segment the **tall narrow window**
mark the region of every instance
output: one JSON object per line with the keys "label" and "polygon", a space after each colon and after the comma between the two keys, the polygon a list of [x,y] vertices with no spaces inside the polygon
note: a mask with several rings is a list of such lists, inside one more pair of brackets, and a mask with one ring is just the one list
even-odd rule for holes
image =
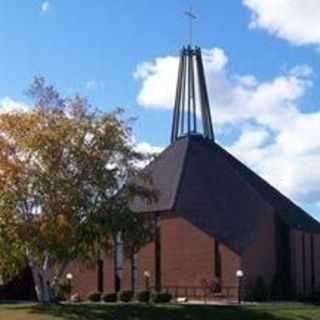
{"label": "tall narrow window", "polygon": [[116,238],[115,245],[115,252],[114,256],[115,264],[114,266],[115,270],[115,291],[118,292],[121,290],[121,285],[123,266],[123,241],[121,235],[121,233],[118,233]]}
{"label": "tall narrow window", "polygon": [[310,239],[310,256],[311,262],[310,260],[311,268],[311,283],[312,295],[314,295],[315,291],[315,267],[314,250],[314,236],[315,235],[311,234]]}
{"label": "tall narrow window", "polygon": [[104,283],[103,274],[104,264],[102,256],[102,250],[100,242],[98,240],[97,247],[97,291],[99,292],[103,292],[104,290]]}
{"label": "tall narrow window", "polygon": [[155,288],[157,292],[160,292],[161,290],[161,242],[160,222],[160,218],[159,214],[156,214],[155,219]]}
{"label": "tall narrow window", "polygon": [[302,270],[303,292],[304,297],[306,294],[306,261],[305,244],[305,234],[306,233],[302,232],[302,265]]}
{"label": "tall narrow window", "polygon": [[132,291],[136,291],[137,287],[138,279],[137,255],[135,255],[132,257],[131,266],[131,289]]}
{"label": "tall narrow window", "polygon": [[275,221],[276,231],[276,259],[277,263],[276,270],[276,275],[278,279],[279,283],[280,289],[284,298],[289,298],[294,288],[292,283],[291,274],[291,257],[290,234],[290,229],[288,225],[282,221],[280,217],[277,216]]}
{"label": "tall narrow window", "polygon": [[218,241],[216,239],[214,242],[214,280],[216,284],[216,291],[220,291],[221,289],[222,283],[221,285],[222,277],[222,267],[221,258],[220,245]]}

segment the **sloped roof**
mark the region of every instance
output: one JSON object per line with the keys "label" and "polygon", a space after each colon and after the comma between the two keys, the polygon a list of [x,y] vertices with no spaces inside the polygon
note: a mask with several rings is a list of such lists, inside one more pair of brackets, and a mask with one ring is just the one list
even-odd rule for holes
{"label": "sloped roof", "polygon": [[151,204],[137,198],[131,205],[132,209],[137,212],[158,212],[169,211],[174,212],[186,218],[190,222],[227,245],[240,254],[254,238],[258,225],[263,222],[265,215],[276,213],[281,217],[283,221],[293,228],[310,232],[320,232],[320,224],[300,208],[222,148],[214,142],[197,135],[190,135],[178,140],[168,148],[144,170],[151,175],[154,188],[158,191],[158,201]]}
{"label": "sloped roof", "polygon": [[152,162],[145,168],[145,175],[151,177],[152,181],[152,186],[149,186],[149,182],[138,178],[134,182],[134,183],[146,185],[147,188],[152,188],[157,194],[157,202],[153,202],[151,203],[140,198],[136,198],[134,202],[131,204],[132,210],[139,212],[153,212],[171,210],[174,206],[177,190],[179,186],[179,181],[181,180],[188,143],[184,139],[178,141],[173,145],[167,148]]}

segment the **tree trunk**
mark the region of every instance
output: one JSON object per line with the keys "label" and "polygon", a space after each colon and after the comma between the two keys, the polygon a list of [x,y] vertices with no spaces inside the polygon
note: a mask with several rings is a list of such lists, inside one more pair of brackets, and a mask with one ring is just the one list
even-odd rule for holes
{"label": "tree trunk", "polygon": [[51,302],[52,298],[50,295],[50,285],[48,279],[47,273],[46,271],[42,271],[37,267],[33,265],[29,265],[32,272],[35,289],[37,296],[38,301],[42,303],[47,303]]}
{"label": "tree trunk", "polygon": [[49,278],[49,256],[47,255],[46,257],[42,268],[39,267],[35,261],[32,254],[28,249],[26,255],[27,257],[29,266],[31,270],[33,278],[37,300],[42,303],[51,303],[54,298],[51,293],[50,283]]}

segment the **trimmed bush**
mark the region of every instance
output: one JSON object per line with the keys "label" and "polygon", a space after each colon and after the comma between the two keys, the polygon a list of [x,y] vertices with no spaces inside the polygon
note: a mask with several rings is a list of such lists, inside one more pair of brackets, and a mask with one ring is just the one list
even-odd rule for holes
{"label": "trimmed bush", "polygon": [[283,287],[283,285],[281,277],[280,278],[279,274],[277,274],[273,277],[270,288],[270,293],[271,299],[277,300],[281,300],[285,298]]}
{"label": "trimmed bush", "polygon": [[120,301],[125,302],[129,302],[133,299],[134,295],[134,292],[132,291],[124,291],[120,293],[119,297]]}
{"label": "trimmed bush", "polygon": [[150,291],[146,290],[144,291],[142,291],[138,293],[137,297],[138,301],[144,303],[148,303],[150,300]]}
{"label": "trimmed bush", "polygon": [[58,301],[60,301],[67,300],[69,297],[71,293],[72,287],[69,281],[63,281],[57,285],[56,292],[56,297]]}
{"label": "trimmed bush", "polygon": [[107,303],[113,303],[117,302],[117,293],[107,293],[103,295],[102,300]]}
{"label": "trimmed bush", "polygon": [[293,298],[291,292],[292,294],[292,289],[291,284],[289,280],[286,275],[282,274],[275,274],[272,280],[270,288],[270,295],[271,299],[278,300],[289,300]]}
{"label": "trimmed bush", "polygon": [[156,303],[169,303],[172,299],[172,295],[169,293],[156,293],[153,297],[153,302]]}
{"label": "trimmed bush", "polygon": [[263,277],[259,276],[260,277],[257,277],[255,286],[252,292],[252,299],[259,302],[266,301],[268,298],[268,289]]}
{"label": "trimmed bush", "polygon": [[101,293],[99,292],[93,292],[88,295],[88,300],[91,302],[100,302],[101,300]]}

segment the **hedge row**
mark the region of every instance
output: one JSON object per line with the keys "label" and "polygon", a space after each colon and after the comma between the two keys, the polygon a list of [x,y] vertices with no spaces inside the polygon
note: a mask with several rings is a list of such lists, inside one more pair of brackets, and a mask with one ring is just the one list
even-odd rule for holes
{"label": "hedge row", "polygon": [[118,294],[116,293],[110,293],[102,294],[99,292],[93,292],[88,295],[88,300],[91,302],[98,302],[103,301],[107,303],[114,303],[118,301],[124,302],[128,302],[132,301],[136,298],[137,301],[143,303],[147,303],[151,302],[156,303],[169,303],[172,299],[172,295],[168,293],[159,293],[151,294],[150,291],[141,291],[135,295],[133,291],[124,291]]}

